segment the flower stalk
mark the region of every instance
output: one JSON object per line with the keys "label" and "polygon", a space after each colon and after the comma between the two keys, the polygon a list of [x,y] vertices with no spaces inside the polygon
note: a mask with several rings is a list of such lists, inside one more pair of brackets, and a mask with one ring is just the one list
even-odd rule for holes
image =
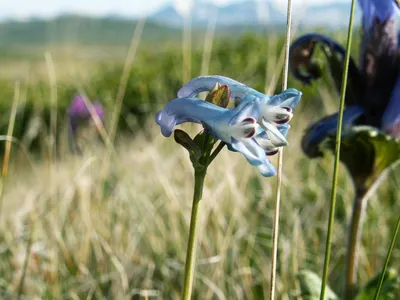
{"label": "flower stalk", "polygon": [[194,187],[193,202],[190,223],[189,236],[186,257],[183,291],[182,292],[182,300],[189,300],[191,297],[193,285],[196,258],[197,248],[197,238],[199,217],[199,213],[200,201],[202,197],[204,181],[205,180],[206,172],[205,170],[201,171],[195,170],[195,180]]}
{"label": "flower stalk", "polygon": [[357,273],[359,257],[359,253],[361,241],[363,222],[369,197],[369,193],[365,193],[365,192],[361,190],[357,190],[355,197],[349,231],[347,251],[346,266],[346,270],[345,289],[344,294],[345,299],[353,299],[356,292],[357,277]]}
{"label": "flower stalk", "polygon": [[219,151],[215,150],[216,154],[212,155],[211,153],[214,143],[213,139],[206,131],[202,133],[204,139],[201,154],[197,164],[194,164],[194,184],[193,201],[190,222],[189,234],[185,265],[183,289],[182,292],[182,299],[187,300],[191,299],[193,287],[197,248],[197,240],[199,217],[200,202],[202,198],[204,183],[208,167],[212,160],[211,159],[215,158],[224,145],[218,147]]}

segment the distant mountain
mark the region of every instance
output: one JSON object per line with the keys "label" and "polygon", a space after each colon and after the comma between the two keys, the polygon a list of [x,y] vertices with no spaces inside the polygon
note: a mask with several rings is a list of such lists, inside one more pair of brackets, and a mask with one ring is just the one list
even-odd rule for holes
{"label": "distant mountain", "polygon": [[[258,1],[246,0],[242,2],[238,2],[224,6],[217,6],[210,3],[199,2],[195,1],[190,13],[191,23],[193,27],[206,27],[212,18],[216,17],[217,25],[221,26],[244,25],[250,26],[262,24],[263,23],[271,25],[284,25],[286,21],[286,12],[279,8],[271,1]],[[299,25],[304,26],[323,26],[333,28],[338,28],[347,26],[350,7],[348,3],[335,3],[333,4],[309,5],[304,9],[295,9],[294,13],[294,17],[298,16]],[[177,27],[183,26],[184,21],[183,16],[179,13],[172,3],[159,10],[149,17],[152,22]],[[356,20],[359,21],[359,12],[357,8],[356,13]]]}
{"label": "distant mountain", "polygon": [[[12,45],[42,45],[61,44],[108,45],[119,45],[124,44],[128,45],[131,41],[137,22],[131,19],[124,19],[114,16],[101,18],[73,15],[63,15],[56,18],[49,20],[38,19],[34,18],[23,22],[17,21],[12,21],[0,22],[0,48]],[[142,39],[149,41],[157,41],[160,39],[170,40],[172,41],[181,39],[181,31],[175,28],[167,28],[164,26],[147,22],[143,30]]]}
{"label": "distant mountain", "polygon": [[155,13],[148,19],[152,21],[159,24],[166,24],[170,26],[178,27],[182,26],[184,21],[183,18],[176,9],[173,5],[168,5]]}
{"label": "distant mountain", "polygon": [[[306,10],[303,15],[304,20],[301,22],[303,26],[304,25],[312,27],[319,26],[323,26],[333,28],[343,27],[347,27],[348,25],[350,13],[350,3],[333,3],[331,4],[326,4],[309,6]],[[361,16],[360,10],[356,6],[355,15],[355,20],[356,24],[360,24]],[[306,17],[311,16],[313,17]]]}
{"label": "distant mountain", "polygon": [[[190,14],[191,24],[196,27],[206,27],[213,18],[216,18],[217,25],[221,26],[242,25],[256,25],[264,22],[272,24],[285,24],[285,14],[281,11],[271,2],[267,1],[263,3],[255,1],[249,1],[234,3],[221,7],[211,3],[197,2],[195,1],[191,9]],[[152,22],[160,24],[166,24],[170,26],[181,27],[184,23],[184,18],[177,10],[173,4],[166,6],[153,14],[149,18]]]}

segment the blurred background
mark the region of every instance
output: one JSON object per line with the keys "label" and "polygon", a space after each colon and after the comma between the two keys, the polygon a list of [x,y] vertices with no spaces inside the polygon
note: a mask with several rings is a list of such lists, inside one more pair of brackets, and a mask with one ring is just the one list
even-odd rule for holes
{"label": "blurred background", "polygon": [[[0,223],[0,292],[2,299],[14,299],[19,295],[32,299],[178,299],[180,294],[189,224],[193,184],[191,163],[185,150],[173,141],[162,137],[153,117],[169,100],[174,99],[180,86],[195,76],[217,74],[231,77],[268,94],[280,93],[281,89],[286,8],[286,0],[203,0],[191,1],[145,0],[58,0],[14,0],[0,2],[0,116],[2,172]],[[267,299],[270,275],[275,178],[262,178],[241,155],[224,150],[209,169],[202,203],[195,299]],[[309,123],[337,110],[339,97],[324,68],[324,79],[310,86],[302,86],[289,75],[289,86],[303,91],[303,100],[296,109],[284,162],[277,291],[280,299],[300,299],[297,275],[303,268],[322,273],[333,160],[330,155],[311,161],[301,152],[300,143],[302,133]],[[400,210],[398,194],[400,176],[397,168],[391,172],[369,204],[363,237],[359,275],[363,283],[381,269],[397,216],[390,212]],[[351,1],[294,1],[293,39],[306,32],[324,33],[345,43]],[[354,192],[345,168],[341,167],[329,282],[336,291],[342,291],[347,228]],[[357,6],[353,53],[358,52],[360,14]],[[76,124],[72,106],[74,100],[85,104]],[[184,129],[194,136],[201,128],[185,124]],[[400,262],[400,251],[397,246],[391,258]]]}

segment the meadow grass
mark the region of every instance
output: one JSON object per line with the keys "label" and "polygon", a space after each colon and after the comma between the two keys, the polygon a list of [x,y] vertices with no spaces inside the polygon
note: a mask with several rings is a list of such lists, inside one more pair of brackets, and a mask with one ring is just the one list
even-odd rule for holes
{"label": "meadow grass", "polygon": [[[56,172],[49,173],[49,160],[34,160],[32,168],[16,149],[13,153],[14,162],[8,175],[1,223],[2,259],[0,269],[4,295],[16,293],[22,273],[27,245],[32,234],[32,241],[25,279],[24,294],[30,297],[55,298],[83,298],[91,294],[97,299],[121,299],[129,294],[156,295],[163,299],[176,299],[180,292],[191,203],[193,176],[190,162],[184,150],[159,135],[156,127],[150,124],[152,128],[150,136],[138,135],[132,139],[120,140],[115,146],[118,158],[112,159],[111,173],[101,176],[103,151],[97,148],[81,157],[73,157],[66,153],[57,161]],[[194,296],[203,299],[258,299],[267,297],[271,258],[274,192],[274,182],[261,177],[239,155],[223,151],[210,168],[204,192]],[[286,151],[282,193],[280,235],[278,259],[277,296],[283,299],[296,295],[296,274],[302,269],[310,269],[318,273],[322,269],[330,188],[330,158],[320,161],[309,161],[293,146]],[[400,208],[397,200],[398,176],[393,173],[370,201],[361,250],[360,276],[362,283],[379,271],[383,263],[396,216],[392,213]],[[342,288],[345,258],[347,217],[351,212],[352,187],[347,176],[340,178],[336,221],[334,228],[329,284],[338,291]],[[295,146],[301,131],[293,129],[288,140]],[[400,259],[400,250],[395,247],[392,257],[394,263]]]}
{"label": "meadow grass", "polygon": [[[0,223],[0,286],[2,298],[14,299],[19,293],[30,299],[120,299],[132,298],[178,299],[181,291],[193,187],[193,171],[187,152],[171,140],[163,138],[153,120],[153,111],[173,97],[182,81],[181,47],[152,51],[140,45],[128,79],[121,113],[122,123],[111,153],[99,143],[92,145],[80,156],[71,155],[66,146],[65,108],[73,92],[84,90],[91,98],[99,96],[110,110],[109,121],[121,79],[123,58],[115,58],[104,63],[53,56],[57,83],[48,81],[44,56],[39,68],[32,68],[32,60],[25,60],[29,68],[21,71],[20,101],[14,130],[24,149],[30,147],[26,137],[35,117],[39,118],[38,145],[28,155],[17,146],[12,147],[9,170],[5,179],[3,207]],[[272,252],[272,233],[274,214],[275,180],[263,178],[241,155],[224,150],[210,166],[203,195],[194,299],[263,299],[268,297]],[[321,275],[324,258],[333,159],[329,154],[318,160],[309,160],[300,150],[300,139],[308,123],[336,110],[338,96],[328,81],[303,89],[303,101],[296,109],[288,139],[290,146],[286,148],[282,180],[276,294],[278,299],[296,299],[299,295],[299,286],[296,277],[300,270],[309,269]],[[219,73],[238,79],[260,90],[276,91],[281,71],[280,53],[283,38],[275,36],[265,40],[249,35],[234,41],[216,40],[210,51],[209,73]],[[399,195],[400,175],[397,168],[391,171],[369,203],[363,234],[359,272],[360,282],[364,283],[381,270],[398,216],[394,212],[400,211]],[[347,227],[354,195],[350,178],[341,165],[340,172],[328,283],[339,295],[343,288],[346,256]],[[0,96],[7,120],[3,122],[7,128],[13,90],[8,84],[14,80],[13,63],[9,62],[9,72],[2,70],[5,88]],[[191,58],[192,77],[204,70],[202,48],[194,49]],[[55,85],[57,89],[57,125],[51,125],[50,116]],[[49,115],[29,113],[18,115],[31,103],[36,108],[49,109]],[[398,241],[392,253],[392,266],[397,267],[400,260],[400,249]],[[126,113],[137,106],[150,107],[144,114]],[[51,133],[57,135],[57,153],[52,152]],[[192,134],[196,134],[200,127],[184,126]],[[104,157],[110,161],[109,168],[104,168]],[[301,88],[289,79],[289,87]],[[133,114],[133,125],[127,121]],[[21,123],[30,124],[17,129]]]}

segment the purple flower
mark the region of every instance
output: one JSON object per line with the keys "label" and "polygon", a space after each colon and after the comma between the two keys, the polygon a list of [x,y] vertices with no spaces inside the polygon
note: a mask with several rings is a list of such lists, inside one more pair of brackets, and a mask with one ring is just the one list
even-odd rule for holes
{"label": "purple flower", "polygon": [[[359,62],[358,66],[351,57],[350,62],[345,102],[346,106],[344,113],[344,126],[361,125],[369,125],[380,129],[386,133],[400,137],[400,76],[398,42],[398,34],[396,24],[396,14],[399,10],[395,0],[359,0],[363,15],[362,19],[363,25]],[[343,66],[345,55],[345,50],[339,43],[328,37],[318,34],[307,34],[294,41],[290,50],[290,68],[294,76],[305,84],[309,84],[322,76],[322,70],[313,56],[318,45],[327,59],[329,69],[335,84],[336,89],[340,92]],[[310,125],[302,141],[302,147],[306,154],[312,157],[320,154],[318,150],[319,144],[328,136],[336,133],[338,114],[334,114]]]}
{"label": "purple flower", "polygon": [[[76,95],[73,100],[69,107],[67,112],[69,119],[71,128],[73,133],[75,134],[78,127],[80,123],[87,121],[92,120],[92,116],[84,100],[84,96],[80,95]],[[97,101],[93,103],[94,113],[98,116],[101,121],[104,121],[104,111],[103,106]]]}
{"label": "purple flower", "polygon": [[[69,146],[72,152],[76,152],[80,153],[81,151],[78,140],[79,140],[78,136],[79,128],[84,126],[93,121],[93,117],[89,109],[84,100],[84,96],[80,95],[76,95],[73,99],[69,107],[68,106],[67,114],[69,122],[68,138]],[[93,108],[93,114],[99,118],[101,122],[104,122],[105,113],[103,107],[100,102],[97,101],[92,104]]]}

